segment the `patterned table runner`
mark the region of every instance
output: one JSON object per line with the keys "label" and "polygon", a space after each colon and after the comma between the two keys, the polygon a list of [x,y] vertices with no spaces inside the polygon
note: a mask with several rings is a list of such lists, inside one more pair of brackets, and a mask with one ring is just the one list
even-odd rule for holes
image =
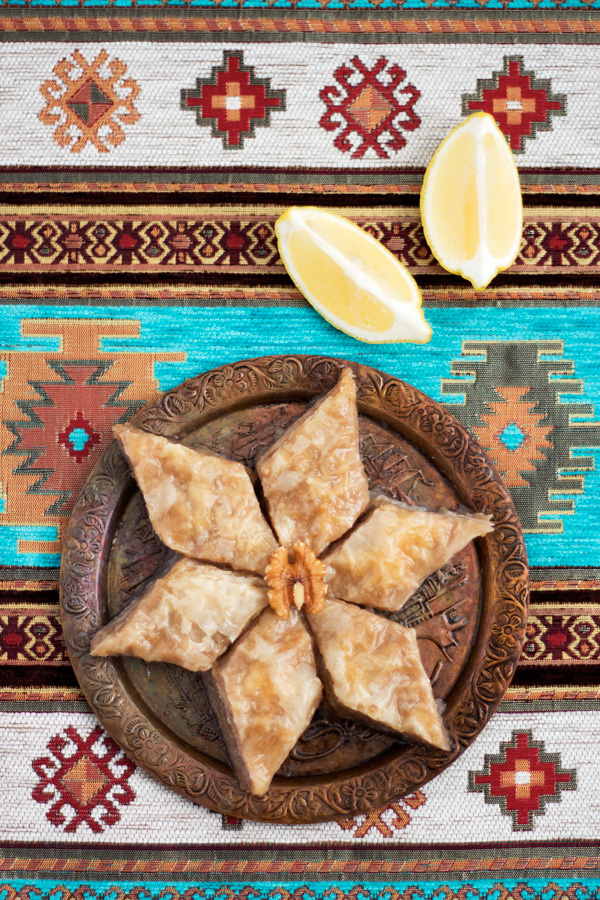
{"label": "patterned table runner", "polygon": [[[599,895],[600,763],[600,515],[598,474],[600,375],[600,143],[599,139],[600,1],[462,0],[288,0],[144,2],[15,2],[0,7],[0,380],[0,761],[0,868],[6,897],[292,900],[439,897],[585,900]],[[98,725],[78,689],[62,643],[56,587],[63,535],[78,489],[106,446],[114,423],[127,420],[147,400],[202,370],[259,354],[304,352],[333,355],[367,363],[408,380],[444,404],[471,429],[501,470],[517,506],[526,535],[533,585],[527,640],[513,684],[493,721],[454,766],[423,789],[381,810],[321,825],[288,828],[241,821],[196,808],[153,781],[128,760]],[[272,223],[292,202],[311,202],[343,212],[381,240],[418,278],[434,337],[428,347],[360,344],[327,326],[289,284],[277,253]],[[423,170],[446,131],[477,109],[493,113],[516,156],[526,205],[522,244],[515,265],[479,294],[439,268],[424,241],[417,205]],[[441,652],[452,653],[456,620],[441,626]],[[220,391],[236,392],[226,372]]]}

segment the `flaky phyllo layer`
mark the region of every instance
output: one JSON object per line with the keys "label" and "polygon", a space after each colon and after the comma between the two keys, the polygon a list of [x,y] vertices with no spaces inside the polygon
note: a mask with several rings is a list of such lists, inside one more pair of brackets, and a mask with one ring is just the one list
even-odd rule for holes
{"label": "flaky phyllo layer", "polygon": [[371,500],[360,454],[355,379],[347,367],[334,388],[310,407],[256,463],[267,514],[260,506],[252,477],[240,463],[125,425],[114,429],[144,497],[153,528],[166,545],[180,554],[176,563],[93,637],[91,652],[99,656],[134,655],[148,661],[170,662],[203,673],[240,786],[261,797],[311,720],[324,692],[333,708],[405,737],[448,751],[449,739],[420,656],[416,633],[368,609],[400,610],[425,579],[474,539],[493,530],[489,516],[434,512],[396,503],[381,496]]}

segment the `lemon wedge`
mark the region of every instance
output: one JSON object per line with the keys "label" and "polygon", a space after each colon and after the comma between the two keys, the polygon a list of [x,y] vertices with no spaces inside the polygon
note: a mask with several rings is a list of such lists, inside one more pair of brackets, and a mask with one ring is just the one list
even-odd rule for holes
{"label": "lemon wedge", "polygon": [[421,296],[416,282],[400,262],[378,241],[349,220],[316,207],[290,207],[275,223],[280,255],[288,273],[297,287],[320,314],[334,326],[356,339],[372,343],[395,342],[410,342],[425,343],[430,340],[432,332],[424,317],[421,307]]}
{"label": "lemon wedge", "polygon": [[471,116],[449,133],[438,148],[427,168],[421,193],[421,214],[426,239],[435,257],[444,268],[469,280],[477,290],[486,287],[495,275],[513,264],[519,249],[523,224],[522,202],[518,173],[511,152],[503,135],[490,114],[480,112]]}

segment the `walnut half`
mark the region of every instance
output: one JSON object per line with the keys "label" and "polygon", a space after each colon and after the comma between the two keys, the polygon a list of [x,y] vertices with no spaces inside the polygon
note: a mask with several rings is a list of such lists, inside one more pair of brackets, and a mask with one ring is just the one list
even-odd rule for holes
{"label": "walnut half", "polygon": [[268,598],[271,606],[279,617],[288,619],[292,603],[299,609],[305,606],[307,612],[312,614],[322,610],[328,587],[323,581],[326,571],[325,565],[319,561],[311,549],[304,542],[297,542],[294,547],[294,564],[289,562],[288,548],[280,547],[275,551],[265,572],[265,580],[269,588]]}

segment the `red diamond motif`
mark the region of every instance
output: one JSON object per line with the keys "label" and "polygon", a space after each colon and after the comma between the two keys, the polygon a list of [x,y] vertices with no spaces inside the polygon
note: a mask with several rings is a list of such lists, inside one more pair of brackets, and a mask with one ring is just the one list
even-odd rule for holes
{"label": "red diamond motif", "polygon": [[[81,412],[78,412],[75,418],[71,419],[66,427],[58,436],[57,441],[64,446],[71,457],[75,458],[78,463],[82,462],[89,455],[93,448],[100,442],[101,438]],[[86,438],[84,445],[81,449],[77,448],[73,441],[73,433],[76,429],[80,429],[85,432]]]}
{"label": "red diamond motif", "polygon": [[355,56],[349,64],[340,66],[333,74],[338,85],[325,87],[318,95],[328,108],[318,124],[327,131],[339,131],[333,142],[335,147],[345,153],[351,152],[352,158],[362,158],[370,148],[379,158],[389,159],[389,151],[398,151],[406,145],[406,139],[401,131],[412,131],[420,126],[421,121],[414,111],[414,106],[421,94],[412,84],[404,84],[406,73],[400,66],[388,63],[387,58],[381,57],[371,69]]}
{"label": "red diamond motif", "polygon": [[465,116],[480,110],[493,116],[502,132],[505,136],[513,152],[524,152],[525,140],[535,138],[538,131],[551,130],[553,116],[566,115],[566,96],[552,94],[550,80],[536,79],[534,72],[525,70],[523,57],[504,57],[502,71],[494,72],[491,79],[478,79],[476,93],[462,95],[462,111]]}
{"label": "red diamond motif", "polygon": [[285,109],[285,92],[271,89],[270,80],[255,77],[253,67],[243,65],[243,51],[224,51],[222,67],[213,67],[211,79],[196,79],[196,89],[182,89],[181,94],[181,108],[186,109],[195,109],[197,124],[211,126],[213,136],[222,138],[225,149],[242,149],[245,137],[254,137],[256,126],[269,126],[272,109]]}
{"label": "red diamond motif", "polygon": [[545,753],[544,742],[534,740],[531,731],[514,731],[511,741],[501,743],[499,755],[485,755],[483,771],[469,773],[469,791],[484,791],[486,802],[499,804],[504,814],[512,817],[514,830],[532,830],[534,826],[534,816],[544,814],[547,802],[560,802],[561,790],[576,790],[576,770],[562,770],[559,754]]}
{"label": "red diamond motif", "polygon": [[84,823],[95,833],[102,833],[105,829],[119,822],[121,815],[119,807],[129,805],[136,797],[128,782],[136,767],[134,763],[123,755],[114,741],[104,733],[100,726],[96,726],[87,737],[83,737],[76,728],[69,726],[61,733],[55,735],[47,744],[48,755],[34,760],[32,766],[40,781],[31,794],[33,799],[42,804],[52,804],[45,816],[52,824],[68,833],[73,833]]}

